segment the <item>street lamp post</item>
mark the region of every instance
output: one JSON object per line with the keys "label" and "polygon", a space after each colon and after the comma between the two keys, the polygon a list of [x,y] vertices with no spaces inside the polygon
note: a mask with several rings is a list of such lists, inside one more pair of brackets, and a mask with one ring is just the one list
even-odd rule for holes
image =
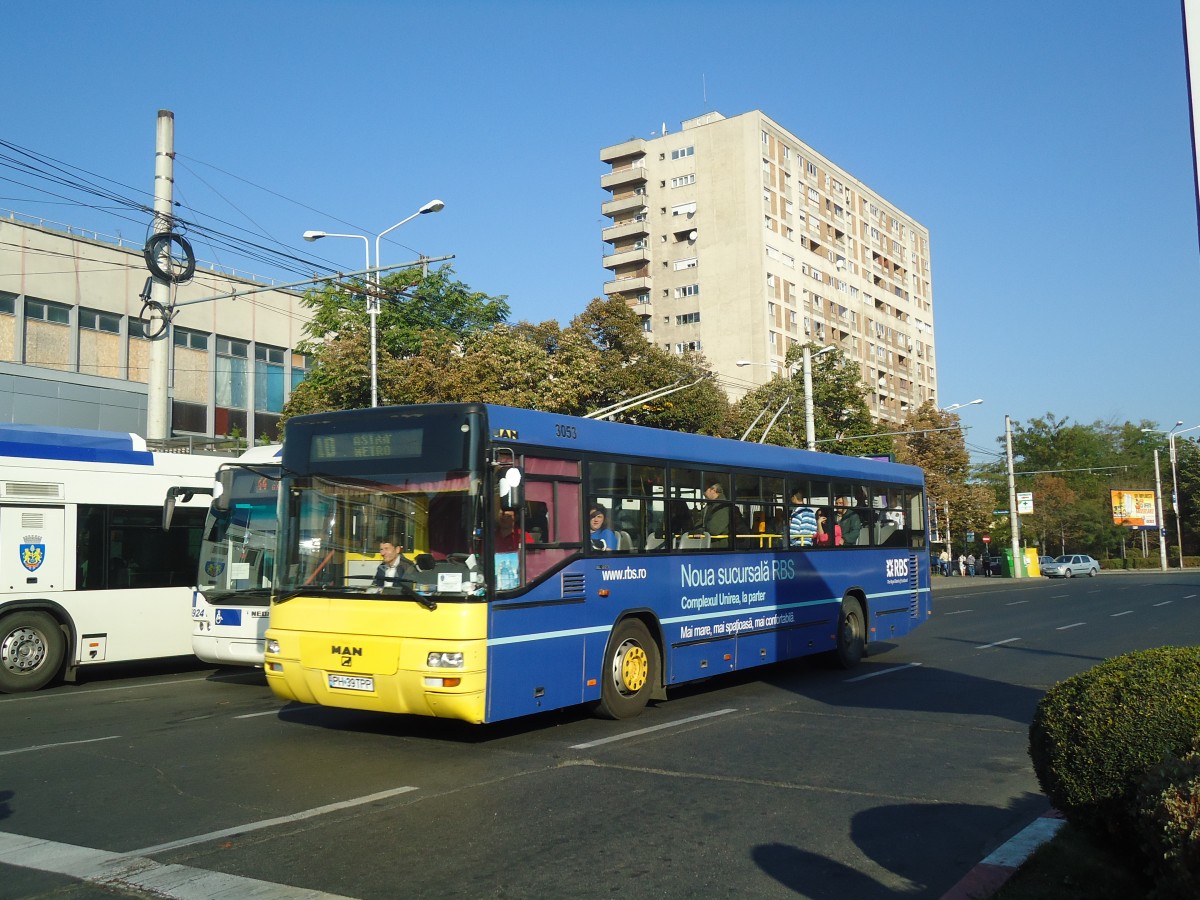
{"label": "street lamp post", "polygon": [[1166,529],[1164,524],[1165,516],[1163,508],[1161,492],[1161,482],[1159,458],[1159,447],[1154,447],[1154,456],[1155,485],[1156,489],[1155,495],[1158,520],[1158,526],[1160,530],[1160,563],[1162,571],[1167,571],[1168,565],[1165,536]]}
{"label": "street lamp post", "polygon": [[809,346],[805,344],[802,351],[805,411],[806,445],[808,450],[815,451],[816,447],[814,415],[813,408],[812,365],[812,359],[837,348],[833,345],[828,345],[822,348],[815,353],[811,353]]}
{"label": "street lamp post", "polygon": [[[306,231],[302,237],[308,241],[313,241],[326,237],[345,237],[362,239],[366,247],[366,268],[368,272],[367,281],[377,286],[380,280],[378,270],[381,265],[380,241],[385,235],[421,215],[440,211],[445,207],[443,201],[436,199],[425,204],[416,212],[380,233],[375,237],[375,271],[371,272],[371,266],[369,239],[364,235],[350,234],[336,234],[317,231]],[[377,322],[379,311],[379,298],[376,292],[368,292],[367,307],[370,329],[370,353],[371,407],[378,407]]]}

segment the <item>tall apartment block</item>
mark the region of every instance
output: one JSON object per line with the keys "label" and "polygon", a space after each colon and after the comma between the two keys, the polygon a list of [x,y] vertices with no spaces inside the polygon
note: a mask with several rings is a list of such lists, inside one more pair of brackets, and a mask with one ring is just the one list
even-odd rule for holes
{"label": "tall apartment block", "polygon": [[646,338],[673,352],[701,351],[734,399],[783,370],[788,347],[805,342],[835,346],[860,365],[872,412],[879,421],[897,423],[925,400],[936,400],[933,312],[928,229],[759,111],[755,111],[728,118],[714,112],[683,122],[679,132],[648,139],[634,138],[601,150],[601,160],[612,167],[600,180],[612,197],[601,209],[611,221],[601,236],[609,246],[602,264],[613,276],[604,286],[605,295],[620,295],[641,315]]}

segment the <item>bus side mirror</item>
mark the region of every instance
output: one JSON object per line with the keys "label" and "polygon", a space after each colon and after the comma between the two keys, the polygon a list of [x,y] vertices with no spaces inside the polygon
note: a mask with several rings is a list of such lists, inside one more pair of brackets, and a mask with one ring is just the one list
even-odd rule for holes
{"label": "bus side mirror", "polygon": [[209,489],[185,487],[170,487],[167,491],[164,503],[162,525],[162,531],[169,531],[177,501],[188,502],[197,494],[213,494],[215,489]]}
{"label": "bus side mirror", "polygon": [[500,508],[504,510],[520,510],[524,505],[523,475],[518,467],[514,466],[505,470],[500,480],[499,490]]}

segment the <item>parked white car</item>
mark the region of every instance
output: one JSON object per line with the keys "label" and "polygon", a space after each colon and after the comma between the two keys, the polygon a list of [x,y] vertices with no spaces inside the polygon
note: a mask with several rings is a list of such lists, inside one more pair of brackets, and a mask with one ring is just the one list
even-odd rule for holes
{"label": "parked white car", "polygon": [[1061,577],[1070,578],[1076,575],[1084,575],[1093,576],[1097,575],[1100,569],[1098,561],[1087,555],[1064,555],[1040,566],[1042,574],[1051,577]]}

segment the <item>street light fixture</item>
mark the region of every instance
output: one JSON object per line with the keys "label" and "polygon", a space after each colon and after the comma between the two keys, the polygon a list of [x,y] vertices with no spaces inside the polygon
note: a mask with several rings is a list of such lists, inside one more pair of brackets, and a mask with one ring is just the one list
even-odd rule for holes
{"label": "street light fixture", "polygon": [[941,411],[947,412],[951,412],[967,406],[980,404],[984,402],[982,398],[978,398],[964,403],[957,403],[941,408]]}
{"label": "street light fixture", "polygon": [[[440,199],[434,199],[425,204],[416,212],[380,233],[375,237],[375,266],[372,272],[369,240],[366,235],[348,234],[336,234],[313,230],[304,232],[302,236],[306,241],[314,241],[326,237],[338,237],[363,239],[365,246],[367,280],[375,285],[379,284],[379,268],[381,264],[380,242],[383,236],[421,215],[442,211],[445,205]],[[371,386],[371,407],[378,407],[377,322],[379,311],[379,298],[376,292],[368,292],[367,308],[370,326],[370,364]]]}

